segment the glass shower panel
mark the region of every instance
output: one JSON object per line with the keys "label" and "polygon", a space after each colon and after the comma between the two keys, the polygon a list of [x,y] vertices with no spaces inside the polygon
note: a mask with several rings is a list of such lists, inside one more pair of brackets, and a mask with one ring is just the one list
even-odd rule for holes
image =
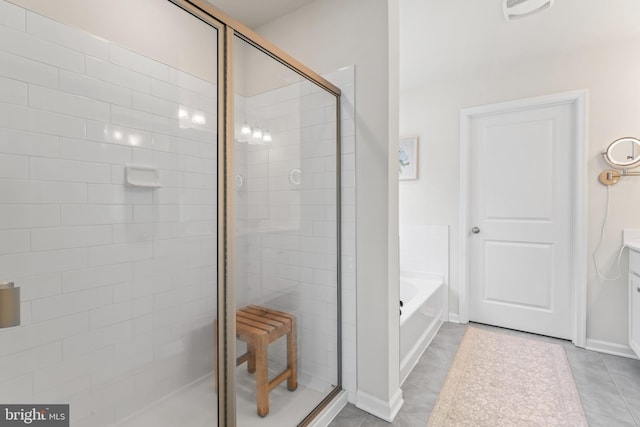
{"label": "glass shower panel", "polygon": [[337,98],[237,36],[234,41],[235,135],[234,147],[235,219],[236,352],[240,363],[236,370],[237,425],[293,426],[298,424],[330,393],[338,386],[338,338],[337,187]]}
{"label": "glass shower panel", "polygon": [[[0,282],[11,281],[21,289],[21,325],[0,330],[0,403],[38,405],[69,404],[72,426],[199,426],[216,424],[216,397],[212,375],[214,356],[214,321],[216,317],[217,273],[217,30],[166,1],[130,2],[126,1],[92,2],[91,8],[51,7],[44,1],[37,13],[0,0],[0,161]],[[167,24],[175,34],[167,37]]]}

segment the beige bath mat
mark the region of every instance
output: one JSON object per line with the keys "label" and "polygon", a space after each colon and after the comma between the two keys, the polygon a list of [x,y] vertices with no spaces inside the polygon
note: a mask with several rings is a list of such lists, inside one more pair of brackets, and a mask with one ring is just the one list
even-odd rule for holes
{"label": "beige bath mat", "polygon": [[588,426],[564,348],[560,345],[476,328],[469,326],[457,352],[429,421],[428,427],[463,426],[481,427],[514,426]]}

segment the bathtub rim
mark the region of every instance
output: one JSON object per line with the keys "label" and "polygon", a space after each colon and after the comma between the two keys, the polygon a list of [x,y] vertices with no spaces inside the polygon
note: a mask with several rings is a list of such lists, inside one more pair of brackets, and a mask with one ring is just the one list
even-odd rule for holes
{"label": "bathtub rim", "polygon": [[[401,309],[402,314],[400,316],[400,328],[409,319],[422,304],[424,302],[441,286],[447,286],[442,275],[427,273],[412,273],[402,272],[399,279],[400,287],[403,281],[409,282],[413,286],[417,288],[416,295],[408,301],[403,301],[403,306]],[[420,286],[416,283],[419,282],[427,283],[429,287]],[[443,308],[448,311],[448,306]]]}

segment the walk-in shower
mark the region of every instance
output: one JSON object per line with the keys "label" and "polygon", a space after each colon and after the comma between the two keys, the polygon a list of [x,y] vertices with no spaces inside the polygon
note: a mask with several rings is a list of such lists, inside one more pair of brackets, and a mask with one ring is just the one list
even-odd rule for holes
{"label": "walk-in shower", "polygon": [[[272,398],[287,409],[284,420],[301,419],[338,384],[338,266],[337,179],[339,146],[336,142],[338,115],[338,98],[258,49],[239,37],[234,37],[234,59],[237,70],[235,84],[234,168],[233,177],[234,196],[236,280],[236,307],[257,306],[295,315],[297,342],[292,355],[285,339],[270,345],[268,363],[271,377],[286,369],[287,357],[298,361],[294,371],[298,385],[295,391],[274,394]],[[253,395],[256,394],[254,376],[242,368],[237,375],[238,414],[248,417],[256,412]],[[239,355],[245,350],[240,343]]]}
{"label": "walk-in shower", "polygon": [[71,426],[125,426],[294,425],[304,423],[341,389],[340,326],[340,144],[339,89],[203,1],[170,0],[88,2],[73,0],[62,6],[43,0],[0,0],[0,282],[13,282],[21,291],[21,325],[0,330],[0,405],[69,405]]}

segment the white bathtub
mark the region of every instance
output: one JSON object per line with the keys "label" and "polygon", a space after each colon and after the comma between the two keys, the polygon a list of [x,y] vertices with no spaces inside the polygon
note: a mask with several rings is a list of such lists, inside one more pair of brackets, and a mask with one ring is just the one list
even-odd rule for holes
{"label": "white bathtub", "polygon": [[445,307],[447,301],[446,290],[441,275],[403,275],[400,279],[400,299],[403,303],[400,319],[400,365],[401,383],[403,383],[424,352],[446,318],[447,311]]}

